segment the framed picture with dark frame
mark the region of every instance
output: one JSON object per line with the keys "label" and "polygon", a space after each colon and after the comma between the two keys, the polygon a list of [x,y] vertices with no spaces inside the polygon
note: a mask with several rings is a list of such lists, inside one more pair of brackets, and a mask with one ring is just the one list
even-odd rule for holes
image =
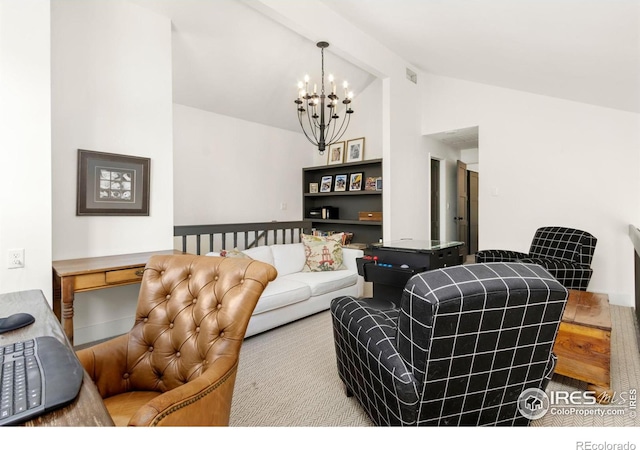
{"label": "framed picture with dark frame", "polygon": [[331,176],[323,176],[321,180],[320,188],[320,192],[324,193],[329,192],[331,192],[331,188],[333,177]]}
{"label": "framed picture with dark frame", "polygon": [[77,216],[149,216],[150,181],[150,158],[146,158],[78,149],[77,197]]}
{"label": "framed picture with dark frame", "polygon": [[363,173],[361,172],[357,172],[359,173],[353,173],[350,175],[349,190],[350,191],[358,191],[362,190]]}
{"label": "framed picture with dark frame", "polygon": [[334,190],[335,192],[339,192],[346,191],[347,185],[347,175],[345,174],[343,175],[336,175],[335,180]]}

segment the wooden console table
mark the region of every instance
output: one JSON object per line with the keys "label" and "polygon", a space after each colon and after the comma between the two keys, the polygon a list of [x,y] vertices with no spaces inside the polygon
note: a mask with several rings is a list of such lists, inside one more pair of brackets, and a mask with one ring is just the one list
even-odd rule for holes
{"label": "wooden console table", "polygon": [[184,252],[173,250],[159,251],[98,257],[53,261],[53,311],[62,325],[69,341],[73,346],[74,328],[73,322],[75,293],[133,284],[140,283],[144,267],[152,255],[184,254]]}
{"label": "wooden console table", "polygon": [[583,291],[569,290],[569,295],[553,350],[558,358],[555,372],[588,383],[587,389],[596,392],[598,399],[601,403],[608,403],[612,394],[610,378],[611,332],[611,321],[608,295]]}

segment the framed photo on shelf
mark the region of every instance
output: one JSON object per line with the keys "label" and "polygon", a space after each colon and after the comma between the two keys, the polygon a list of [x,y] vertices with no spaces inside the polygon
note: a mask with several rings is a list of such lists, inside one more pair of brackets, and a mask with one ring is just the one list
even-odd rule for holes
{"label": "framed photo on shelf", "polygon": [[353,173],[350,175],[349,190],[350,191],[358,191],[362,190],[362,181],[363,175],[362,171],[357,173]]}
{"label": "framed photo on shelf", "polygon": [[377,177],[376,180],[376,190],[381,191],[382,189],[382,177]]}
{"label": "framed photo on shelf", "polygon": [[78,149],[77,182],[77,208],[76,215],[81,216],[149,216],[150,176],[150,158],[146,158]]}
{"label": "framed photo on shelf", "polygon": [[353,162],[363,161],[364,147],[364,137],[356,139],[350,140],[347,141],[346,152],[346,163]]}
{"label": "framed photo on shelf", "polygon": [[340,164],[343,163],[344,156],[345,142],[341,141],[330,145],[328,152],[328,165]]}
{"label": "framed photo on shelf", "polygon": [[320,188],[320,192],[331,192],[331,188],[333,177],[331,176],[323,176],[321,180]]}
{"label": "framed photo on shelf", "polygon": [[318,193],[318,183],[309,183],[309,193]]}
{"label": "framed photo on shelf", "polygon": [[367,191],[375,191],[376,189],[376,177],[367,177],[365,184],[365,188],[363,188]]}
{"label": "framed photo on shelf", "polygon": [[335,192],[339,192],[346,191],[347,183],[347,175],[345,174],[343,175],[336,175],[334,189]]}

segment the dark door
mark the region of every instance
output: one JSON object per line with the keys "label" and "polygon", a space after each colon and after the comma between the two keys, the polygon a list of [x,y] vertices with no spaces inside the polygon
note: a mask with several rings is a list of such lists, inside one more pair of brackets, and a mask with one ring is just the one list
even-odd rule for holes
{"label": "dark door", "polygon": [[431,163],[431,240],[440,240],[440,161],[432,158]]}
{"label": "dark door", "polygon": [[457,227],[458,233],[457,240],[464,243],[461,249],[461,253],[464,261],[469,252],[468,242],[468,200],[467,177],[467,173],[466,164],[461,161],[457,161],[457,215],[455,219],[457,222]]}
{"label": "dark door", "polygon": [[478,173],[473,171],[468,171],[469,176],[468,177],[469,182],[468,185],[469,211],[469,254],[475,255],[478,250],[478,227],[479,205],[479,197],[478,192],[479,182]]}

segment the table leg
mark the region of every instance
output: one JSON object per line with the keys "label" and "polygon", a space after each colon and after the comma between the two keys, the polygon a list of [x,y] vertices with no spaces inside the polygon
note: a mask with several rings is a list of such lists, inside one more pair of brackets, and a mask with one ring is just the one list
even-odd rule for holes
{"label": "table leg", "polygon": [[56,317],[60,323],[62,323],[61,316],[61,305],[62,301],[61,282],[61,278],[53,271],[53,311]]}
{"label": "table leg", "polygon": [[73,321],[74,311],[75,281],[75,276],[61,277],[61,292],[62,314],[62,318],[61,322],[65,333],[71,345],[73,345],[74,331],[74,326]]}

